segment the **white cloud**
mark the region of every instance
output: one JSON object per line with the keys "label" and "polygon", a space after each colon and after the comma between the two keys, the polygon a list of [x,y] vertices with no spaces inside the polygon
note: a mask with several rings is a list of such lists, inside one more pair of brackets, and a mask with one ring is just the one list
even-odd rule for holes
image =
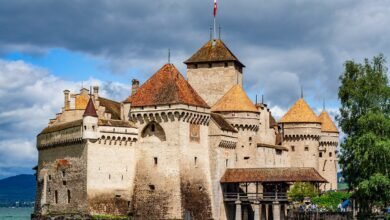
{"label": "white cloud", "polygon": [[[60,110],[63,105],[63,90],[68,89],[74,92],[78,92],[81,82],[66,81],[53,75],[47,70],[26,63],[22,61],[6,61],[0,59],[0,99],[3,103],[0,107],[0,177],[4,174],[10,173],[9,169],[23,170],[26,172],[31,172],[31,168],[36,165],[37,157],[37,153],[35,145],[35,137],[47,124],[49,119],[54,117]],[[110,98],[117,98],[116,100],[121,101],[128,95],[130,90],[126,85],[116,82],[103,82],[97,79],[91,78],[87,81],[84,81],[84,85],[97,85],[101,87],[102,96]]]}

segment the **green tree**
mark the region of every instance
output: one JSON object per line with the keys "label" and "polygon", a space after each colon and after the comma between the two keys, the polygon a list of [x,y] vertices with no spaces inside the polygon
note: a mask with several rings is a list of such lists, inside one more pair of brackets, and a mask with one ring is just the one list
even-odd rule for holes
{"label": "green tree", "polygon": [[339,124],[346,135],[345,139],[341,145],[340,165],[343,171],[343,175],[351,190],[355,190],[354,195],[363,210],[370,212],[373,205],[385,205],[390,201],[388,196],[389,192],[388,188],[390,167],[390,88],[388,83],[386,62],[382,54],[370,60],[366,59],[362,65],[353,61],[347,61],[345,64],[345,71],[340,77],[341,84],[338,95],[341,102],[340,115],[338,118]]}
{"label": "green tree", "polygon": [[291,187],[291,188],[288,193],[289,198],[294,201],[297,201],[302,202],[306,196],[307,197],[313,198],[316,197],[318,195],[318,191],[314,185],[310,183],[298,182]]}

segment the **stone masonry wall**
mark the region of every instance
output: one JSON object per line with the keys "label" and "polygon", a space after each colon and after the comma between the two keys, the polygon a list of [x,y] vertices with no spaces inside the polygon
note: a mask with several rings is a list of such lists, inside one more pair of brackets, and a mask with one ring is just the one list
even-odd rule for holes
{"label": "stone masonry wall", "polygon": [[213,63],[211,68],[209,68],[209,64],[198,64],[198,68],[191,68],[187,69],[187,77],[190,84],[197,92],[207,103],[210,106],[214,105],[223,95],[235,85],[238,84],[242,86],[242,74],[234,66],[233,62],[229,62],[227,67],[224,66],[224,63]]}
{"label": "stone masonry wall", "polygon": [[[49,215],[57,215],[73,213],[88,213],[86,193],[86,162],[87,152],[85,144],[75,144],[61,147],[54,147],[39,151],[38,170],[38,186],[43,188],[37,190],[40,190],[42,195],[46,195],[46,204],[41,213]],[[40,210],[35,211],[40,212]]]}

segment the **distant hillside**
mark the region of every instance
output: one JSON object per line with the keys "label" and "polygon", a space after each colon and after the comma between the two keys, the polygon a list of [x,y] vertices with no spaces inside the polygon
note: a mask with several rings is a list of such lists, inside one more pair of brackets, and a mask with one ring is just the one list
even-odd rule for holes
{"label": "distant hillside", "polygon": [[36,183],[35,176],[33,175],[21,174],[23,175],[19,175],[3,179],[0,180],[0,203],[19,201],[34,201],[35,199],[36,187]]}

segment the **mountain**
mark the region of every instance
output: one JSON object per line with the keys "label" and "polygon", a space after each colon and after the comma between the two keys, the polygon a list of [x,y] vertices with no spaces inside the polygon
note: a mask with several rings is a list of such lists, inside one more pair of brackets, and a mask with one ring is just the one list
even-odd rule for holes
{"label": "mountain", "polygon": [[27,202],[36,200],[35,199],[36,187],[36,180],[34,175],[22,174],[23,175],[19,175],[2,179],[0,181],[0,203],[6,203],[18,201],[27,201]]}

